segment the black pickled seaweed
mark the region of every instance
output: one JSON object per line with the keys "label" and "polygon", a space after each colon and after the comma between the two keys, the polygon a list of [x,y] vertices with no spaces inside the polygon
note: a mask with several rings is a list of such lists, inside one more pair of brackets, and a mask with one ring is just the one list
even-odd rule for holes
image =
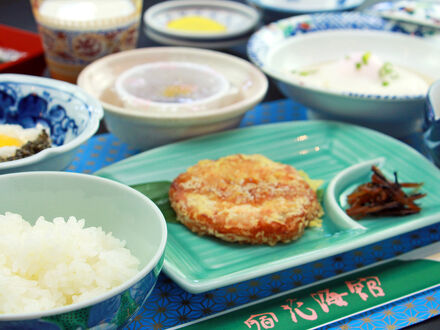
{"label": "black pickled seaweed", "polygon": [[51,147],[51,141],[49,136],[44,129],[36,139],[32,141],[29,141],[20,148],[16,150],[16,152],[13,156],[7,157],[0,157],[0,162],[10,161],[25,158],[35,154],[43,150]]}

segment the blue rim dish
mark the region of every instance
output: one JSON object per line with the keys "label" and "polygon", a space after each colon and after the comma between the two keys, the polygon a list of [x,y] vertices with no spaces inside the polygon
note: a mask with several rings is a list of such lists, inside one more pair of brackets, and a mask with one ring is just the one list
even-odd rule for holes
{"label": "blue rim dish", "polygon": [[[424,38],[432,35],[431,31],[427,31],[422,28],[407,28],[403,26],[376,16],[359,13],[326,13],[297,16],[288,18],[277,21],[265,26],[252,35],[248,42],[247,53],[250,60],[265,72],[265,63],[270,50],[274,47],[295,36],[321,31],[340,30],[364,30],[381,31],[404,34]],[[341,93],[324,90],[319,91],[330,94],[342,95],[354,98],[363,98],[381,100],[422,100],[426,98],[426,95],[416,95],[412,96],[406,95],[399,96],[393,95],[386,95],[355,93],[350,92],[346,93]],[[278,76],[277,79],[286,80]]]}

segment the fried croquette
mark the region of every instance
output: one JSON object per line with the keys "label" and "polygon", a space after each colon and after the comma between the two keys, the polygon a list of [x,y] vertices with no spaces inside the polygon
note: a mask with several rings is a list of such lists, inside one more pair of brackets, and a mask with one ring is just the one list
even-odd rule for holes
{"label": "fried croquette", "polygon": [[250,155],[238,154],[221,158],[217,160],[202,160],[177,177],[172,183],[169,193],[170,202],[177,215],[177,219],[192,231],[201,235],[211,235],[227,241],[255,244],[263,244],[274,245],[280,242],[286,243],[301,237],[309,223],[322,216],[323,211],[319,203],[315,192],[297,170],[291,166],[275,162],[261,155]]}

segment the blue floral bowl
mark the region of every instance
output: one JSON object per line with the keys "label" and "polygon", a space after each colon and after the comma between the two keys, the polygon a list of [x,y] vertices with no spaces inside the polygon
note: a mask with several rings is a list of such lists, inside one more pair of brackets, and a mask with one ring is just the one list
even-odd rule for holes
{"label": "blue floral bowl", "polygon": [[0,74],[0,124],[18,124],[25,128],[31,128],[39,124],[48,129],[52,143],[52,147],[41,151],[31,156],[21,159],[0,163],[0,174],[22,171],[49,170],[62,170],[70,164],[79,146],[91,137],[98,129],[100,120],[103,116],[103,109],[99,102],[75,85],[52,79],[16,74]]}
{"label": "blue floral bowl", "polygon": [[105,293],[82,302],[46,311],[16,314],[0,314],[0,329],[10,330],[17,329],[24,330],[43,329],[47,330],[76,329],[121,329],[134,318],[152,291],[163,265],[167,233],[166,222],[160,210],[152,201],[134,189],[115,181],[96,176],[76,173],[48,171],[44,172],[37,172],[16,173],[0,175],[0,214],[11,212],[19,214],[29,222],[33,222],[40,216],[44,216],[48,221],[58,216],[62,216],[66,219],[70,216],[85,220],[85,227],[100,227],[107,233],[111,232],[113,236],[126,242],[126,246],[140,262],[138,273],[120,285]]}
{"label": "blue floral bowl", "polygon": [[434,83],[431,87],[428,93],[426,104],[425,114],[424,131],[424,140],[426,148],[432,160],[436,165],[436,166],[440,167],[440,80]]}

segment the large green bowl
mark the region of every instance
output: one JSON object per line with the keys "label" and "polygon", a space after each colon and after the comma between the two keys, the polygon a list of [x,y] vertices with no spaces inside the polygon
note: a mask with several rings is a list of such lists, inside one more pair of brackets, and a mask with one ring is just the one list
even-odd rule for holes
{"label": "large green bowl", "polygon": [[95,327],[104,328],[120,328],[132,320],[153,289],[162,266],[167,234],[166,224],[163,215],[153,202],[138,192],[122,184],[96,176],[63,172],[30,172],[0,175],[0,214],[11,212],[21,214],[25,220],[34,222],[39,216],[43,216],[48,220],[60,216],[67,218],[74,215],[77,219],[84,218],[87,226],[100,226],[106,232],[112,232],[115,237],[127,241],[127,248],[141,261],[140,270],[135,276],[118,287],[91,300],[43,312],[16,314],[0,314],[0,329],[82,329]]}

